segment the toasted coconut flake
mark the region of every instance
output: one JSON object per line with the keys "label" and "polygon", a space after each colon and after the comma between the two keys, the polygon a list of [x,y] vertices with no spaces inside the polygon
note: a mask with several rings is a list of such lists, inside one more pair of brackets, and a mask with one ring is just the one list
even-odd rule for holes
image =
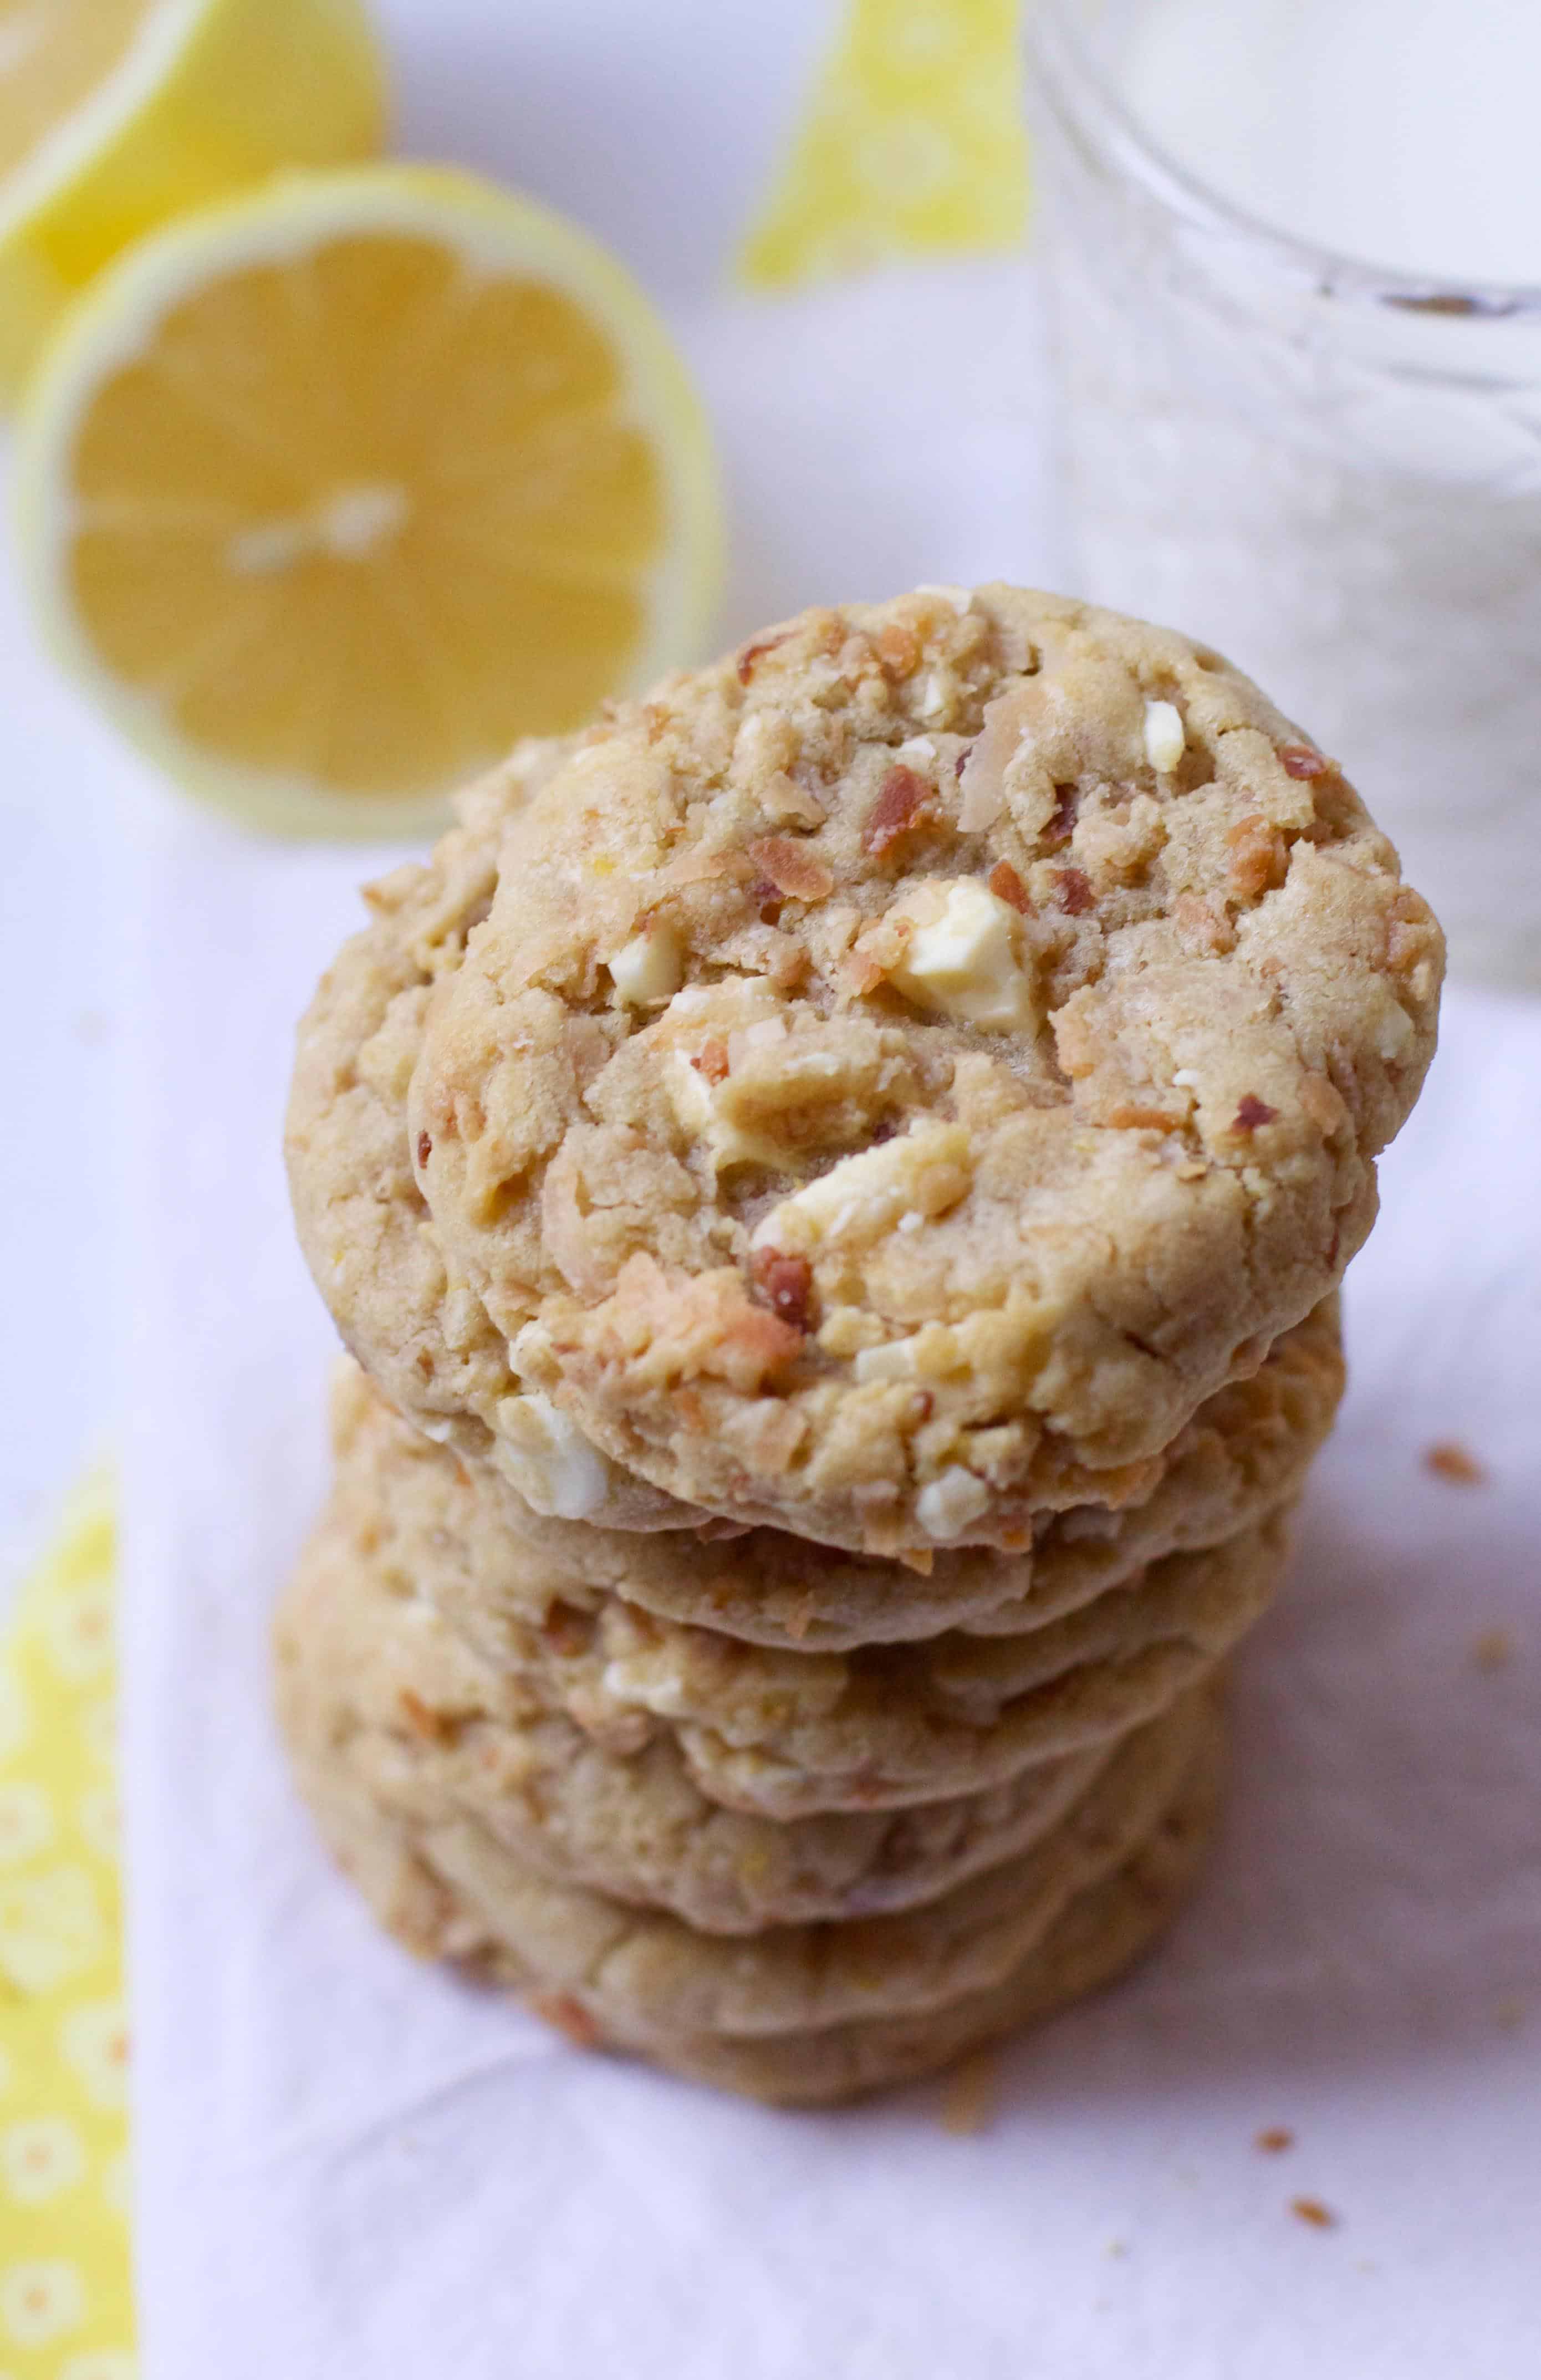
{"label": "toasted coconut flake", "polygon": [[899,762],[888,770],[872,809],[862,828],[862,846],[871,856],[880,857],[906,834],[936,814],[935,790],[928,781],[909,766]]}
{"label": "toasted coconut flake", "polygon": [[748,858],[778,892],[787,896],[813,903],[826,899],[834,887],[834,876],[827,864],[805,844],[792,837],[763,837],[746,845]]}
{"label": "toasted coconut flake", "polygon": [[968,753],[960,778],[962,799],[959,820],[961,831],[972,833],[985,831],[998,820],[1006,807],[1005,771],[1026,734],[1029,702],[1035,707],[1039,698],[1029,684],[1014,686],[985,707],[982,728]]}

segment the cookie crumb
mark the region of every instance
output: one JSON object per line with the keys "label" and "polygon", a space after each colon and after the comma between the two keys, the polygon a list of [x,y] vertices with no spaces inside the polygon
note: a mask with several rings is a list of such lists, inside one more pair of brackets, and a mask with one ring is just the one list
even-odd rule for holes
{"label": "cookie crumb", "polygon": [[531,2011],[561,2034],[576,2046],[587,2049],[601,2046],[603,2040],[602,2029],[586,2008],[569,1994],[533,1994],[527,2002]]}
{"label": "cookie crumb", "polygon": [[1294,2145],[1295,2135],[1292,2130],[1283,2126],[1271,2126],[1258,2131],[1255,2139],[1255,2147],[1262,2153],[1276,2154],[1287,2151]]}
{"label": "cookie crumb", "polygon": [[1510,1995],[1498,2003],[1494,2012],[1495,2021],[1500,2031],[1512,2034],[1522,2028],[1526,2013],[1526,2004],[1519,1995]]}
{"label": "cookie crumb", "polygon": [[1106,2252],[1110,2259],[1125,2259],[1129,2252],[1128,2243],[1121,2238],[1114,2238],[1108,2240]]}
{"label": "cookie crumb", "polygon": [[958,2061],[945,2080],[940,2109],[941,2129],[957,2137],[974,2136],[989,2129],[1000,2109],[1001,2082],[998,2059],[994,2049],[987,2046]]}
{"label": "cookie crumb", "polygon": [[1337,2228],[1341,2219],[1337,2214],[1317,2198],[1307,2196],[1296,2196],[1290,2201],[1290,2211],[1301,2221],[1316,2228],[1325,2230]]}
{"label": "cookie crumb", "polygon": [[1480,1633],[1472,1644],[1472,1657],[1474,1666],[1484,1673],[1493,1673],[1507,1668],[1514,1659],[1515,1646],[1511,1632],[1501,1627],[1493,1627]]}
{"label": "cookie crumb", "polygon": [[1464,1486],[1485,1485],[1489,1475],[1485,1466],[1462,1442],[1453,1439],[1437,1441],[1426,1447],[1423,1456],[1424,1467],[1431,1474],[1451,1484]]}

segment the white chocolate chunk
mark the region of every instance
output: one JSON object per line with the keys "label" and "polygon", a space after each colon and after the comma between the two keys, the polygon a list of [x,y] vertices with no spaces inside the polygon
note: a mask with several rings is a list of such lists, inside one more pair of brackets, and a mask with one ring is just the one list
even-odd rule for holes
{"label": "white chocolate chunk", "polygon": [[850,1305],[837,1305],[828,1316],[818,1334],[818,1344],[823,1353],[840,1358],[850,1357],[882,1343],[883,1325],[877,1317]]}
{"label": "white chocolate chunk", "polygon": [[876,1239],[909,1212],[931,1219],[957,1204],[970,1187],[969,1137],[965,1126],[936,1123],[841,1160],[827,1172],[773,1208],[758,1224],[750,1243],[755,1248],[774,1247],[788,1253],[806,1252],[849,1238]]}
{"label": "white chocolate chunk", "polygon": [[705,1150],[717,1172],[736,1165],[754,1164],[775,1168],[786,1166],[786,1151],[764,1136],[746,1132],[722,1111],[715,1088],[684,1051],[675,1050],[670,1053],[666,1080],[668,1095],[676,1118],[686,1135]]}
{"label": "white chocolate chunk", "polygon": [[1182,716],[1174,705],[1166,700],[1147,701],[1145,709],[1144,740],[1147,756],[1151,766],[1159,773],[1170,774],[1180,765],[1186,745],[1185,728]]}
{"label": "white chocolate chunk", "polygon": [[1414,1029],[1411,1019],[1383,978],[1372,976],[1365,983],[1366,1006],[1373,1010],[1372,1025],[1377,1053],[1384,1062],[1394,1063],[1406,1058],[1414,1039]]}
{"label": "white chocolate chunk", "polygon": [[956,1539],[969,1524],[982,1515],[991,1502],[989,1489],[978,1477],[963,1466],[953,1465],[922,1489],[916,1501],[916,1514],[928,1536],[937,1542],[948,1542]]}
{"label": "white chocolate chunk", "polygon": [[654,919],[607,962],[617,998],[624,1004],[638,1008],[663,1004],[680,989],[684,972],[684,954],[677,934],[665,921]]}
{"label": "white chocolate chunk", "polygon": [[603,1505],[609,1490],[609,1463],[543,1391],[535,1390],[501,1399],[496,1409],[498,1433],[494,1455],[500,1467],[527,1503],[539,1514],[574,1520],[588,1518]]}
{"label": "white chocolate chunk", "polygon": [[975,878],[959,878],[944,886],[925,886],[888,914],[916,917],[916,927],[888,979],[905,998],[931,1013],[992,1031],[1032,1032],[1038,1020],[1033,984],[1022,965],[1022,920],[1015,909]]}
{"label": "white chocolate chunk", "polygon": [[666,1081],[670,1103],[681,1126],[693,1137],[707,1138],[714,1130],[716,1122],[711,1097],[711,1087],[702,1073],[684,1051],[676,1050],[670,1053]]}
{"label": "white chocolate chunk", "polygon": [[913,1338],[906,1338],[863,1349],[856,1354],[853,1366],[854,1374],[858,1383],[912,1378],[916,1376]]}
{"label": "white chocolate chunk", "polygon": [[640,1706],[666,1718],[686,1718],[690,1715],[686,1692],[686,1679],[677,1671],[659,1662],[657,1656],[612,1658],[601,1672],[601,1684],[604,1694],[616,1702]]}

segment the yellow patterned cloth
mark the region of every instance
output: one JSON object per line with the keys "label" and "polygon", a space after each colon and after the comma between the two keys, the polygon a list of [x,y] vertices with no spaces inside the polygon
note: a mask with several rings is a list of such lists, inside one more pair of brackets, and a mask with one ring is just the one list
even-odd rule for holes
{"label": "yellow patterned cloth", "polygon": [[124,2015],[115,1764],[114,1529],[107,1485],[97,1479],[79,1492],[52,1550],[23,1586],[0,1660],[0,2380],[129,2380],[135,2367],[127,2228],[127,2038]]}
{"label": "yellow patterned cloth", "polygon": [[1011,248],[1024,237],[1028,185],[1017,0],[854,0],[772,200],[746,241],[740,263],[745,278],[769,288],[863,269],[890,258]]}
{"label": "yellow patterned cloth", "polygon": [[[131,2380],[136,2369],[128,2237],[127,2079],[115,1779],[114,1529],[105,1482],[80,1490],[52,1551],[23,1588],[0,1659],[0,2380]],[[740,261],[743,275],[762,285],[785,285],[900,256],[1011,246],[1022,236],[1026,193],[1014,0],[854,0],[779,187]]]}

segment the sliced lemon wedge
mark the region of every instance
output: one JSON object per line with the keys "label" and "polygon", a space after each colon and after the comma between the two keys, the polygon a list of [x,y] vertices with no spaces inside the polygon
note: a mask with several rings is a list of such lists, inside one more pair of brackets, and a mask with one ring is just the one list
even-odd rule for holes
{"label": "sliced lemon wedge", "polygon": [[0,389],[12,395],[52,325],[79,289],[125,245],[164,219],[292,164],[336,164],[375,154],[383,131],[384,83],[381,55],[361,0],[0,0]]}
{"label": "sliced lemon wedge", "polygon": [[586,235],[533,203],[455,171],[383,164],[283,181],[162,230],[102,275],[45,360],[18,425],[18,514],[24,564],[50,640],[115,719],[188,787],[251,822],[286,832],[409,832],[435,819],[445,793],[526,733],[562,732],[699,649],[716,587],[720,539],[715,469],[700,407],[657,314],[624,270]]}

